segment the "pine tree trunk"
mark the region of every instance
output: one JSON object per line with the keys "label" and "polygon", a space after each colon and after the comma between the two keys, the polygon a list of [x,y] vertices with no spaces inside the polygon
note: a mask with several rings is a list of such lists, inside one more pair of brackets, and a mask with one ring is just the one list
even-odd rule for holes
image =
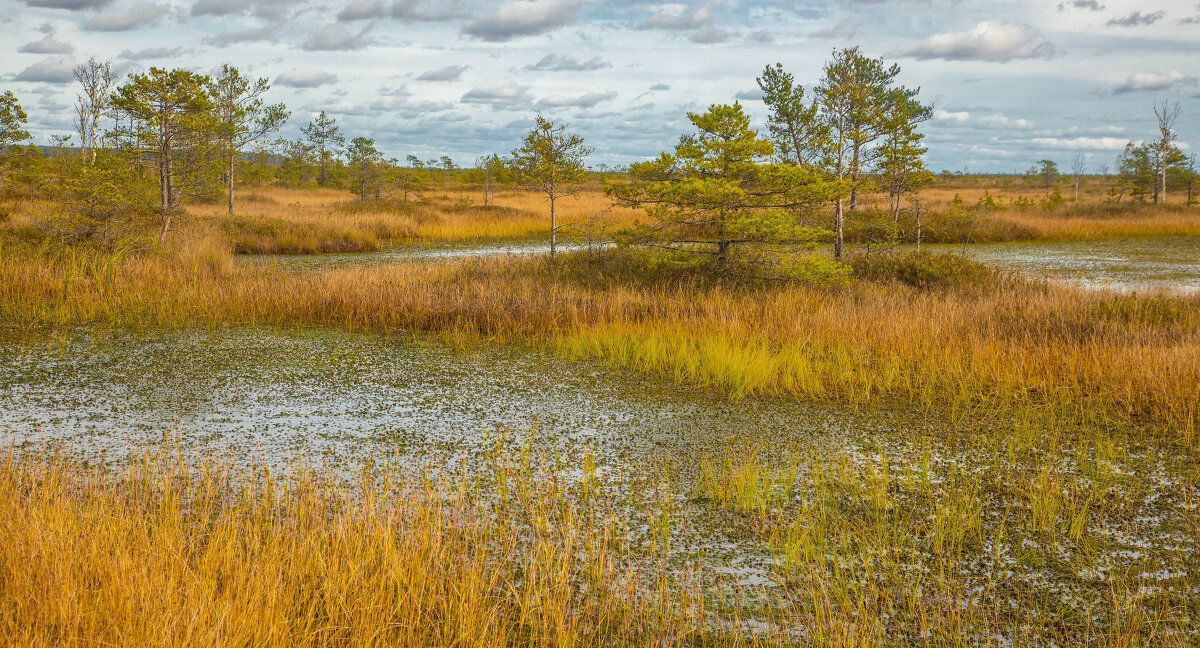
{"label": "pine tree trunk", "polygon": [[160,244],[165,241],[165,237],[170,227],[171,217],[173,209],[173,181],[172,183],[173,175],[172,161],[169,149],[165,153],[164,161],[160,164],[160,177],[162,196],[162,228],[158,239]]}
{"label": "pine tree trunk", "polygon": [[231,152],[230,154],[227,178],[228,212],[231,216],[234,212],[234,178],[235,154]]}
{"label": "pine tree trunk", "polygon": [[550,258],[552,261],[555,257],[556,247],[556,211],[555,196],[551,195],[550,200],[551,223],[550,240]]}

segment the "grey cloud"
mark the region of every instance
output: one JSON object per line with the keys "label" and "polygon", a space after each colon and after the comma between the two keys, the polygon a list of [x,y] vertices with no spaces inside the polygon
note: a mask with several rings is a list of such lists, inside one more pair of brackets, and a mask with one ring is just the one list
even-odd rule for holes
{"label": "grey cloud", "polygon": [[667,84],[660,83],[656,84],[653,84],[650,88],[651,91],[667,91],[671,89],[671,86]]}
{"label": "grey cloud", "polygon": [[772,43],[776,40],[774,34],[766,30],[758,30],[748,34],[747,39],[753,42],[768,44]]}
{"label": "grey cloud", "polygon": [[265,26],[267,27],[256,28],[216,35],[206,38],[204,42],[220,47],[227,47],[231,45],[249,42],[277,42],[279,30],[278,26]]}
{"label": "grey cloud", "polygon": [[1039,33],[1028,25],[985,21],[968,31],[937,34],[925,40],[905,53],[919,59],[941,59],[951,61],[972,60],[994,62],[1005,62],[1017,59],[1051,58],[1057,53],[1053,45],[1042,39]]}
{"label": "grey cloud", "polygon": [[212,15],[217,16],[242,15],[253,14],[261,17],[274,18],[279,18],[284,16],[290,8],[296,4],[290,0],[197,0],[191,9],[191,15],[196,16]]}
{"label": "grey cloud", "polygon": [[176,57],[187,51],[184,47],[166,48],[161,47],[159,48],[146,48],[135,51],[128,49],[123,50],[118,56],[120,59],[133,60],[158,59]]}
{"label": "grey cloud", "polygon": [[574,107],[579,108],[591,108],[602,102],[614,99],[617,95],[615,91],[593,91],[582,95],[574,96],[549,96],[538,100],[533,107],[537,109]]}
{"label": "grey cloud", "polygon": [[127,10],[98,14],[84,24],[83,29],[89,31],[112,32],[129,31],[157,23],[171,11],[167,5],[149,4],[136,6]]}
{"label": "grey cloud", "polygon": [[1102,11],[1107,7],[1096,0],[1072,0],[1068,2],[1060,2],[1058,6],[1059,11],[1069,8],[1086,9],[1092,11]]}
{"label": "grey cloud", "polygon": [[756,89],[740,91],[735,94],[735,99],[750,101],[760,101],[763,97],[763,92],[761,89],[755,88]]}
{"label": "grey cloud", "polygon": [[44,59],[26,68],[15,76],[15,81],[55,83],[68,83],[74,81],[73,71],[75,64],[73,59],[68,56],[57,56]]}
{"label": "grey cloud", "polygon": [[863,25],[856,21],[846,18],[834,25],[814,31],[809,37],[819,39],[828,39],[853,38],[862,29]]}
{"label": "grey cloud", "polygon": [[[426,0],[400,0],[392,5],[389,11],[391,17],[404,22],[441,22],[468,17],[461,7],[461,0],[436,1],[426,2]],[[433,9],[422,9],[423,4],[433,4]]]}
{"label": "grey cloud", "polygon": [[376,113],[383,112],[395,114],[404,119],[413,119],[430,114],[446,112],[452,110],[456,105],[452,102],[438,102],[411,98],[411,93],[403,86],[395,89],[385,87],[380,89],[380,95],[367,107],[371,112]]}
{"label": "grey cloud", "polygon": [[345,6],[337,16],[337,20],[346,22],[366,19],[383,18],[387,13],[387,9],[381,0],[353,0]]}
{"label": "grey cloud", "polygon": [[275,80],[276,84],[283,86],[298,88],[313,88],[329,84],[335,83],[338,77],[336,75],[316,70],[300,70],[293,68],[277,76]]}
{"label": "grey cloud", "polygon": [[447,67],[426,71],[418,76],[416,80],[423,81],[433,81],[437,82],[456,81],[460,79],[462,75],[468,68],[468,66],[462,65],[452,65]]}
{"label": "grey cloud", "polygon": [[353,34],[342,25],[338,23],[334,23],[310,35],[301,46],[302,49],[310,51],[345,51],[365,49],[370,43],[368,36],[373,25],[369,24],[357,33]]}
{"label": "grey cloud", "polygon": [[18,49],[18,52],[40,54],[65,54],[73,51],[74,47],[68,43],[62,42],[54,38],[52,34],[47,33],[42,39],[25,44]]}
{"label": "grey cloud", "polygon": [[581,2],[561,0],[506,0],[495,13],[478,16],[462,28],[463,33],[489,42],[504,42],[518,37],[542,34],[572,23],[576,20],[581,6]]}
{"label": "grey cloud", "polygon": [[724,30],[713,27],[709,27],[697,31],[689,37],[689,41],[700,44],[714,44],[724,42],[730,38],[730,34]]}
{"label": "grey cloud", "polygon": [[111,4],[112,0],[26,0],[25,4],[29,7],[63,9],[73,11],[90,10],[94,10],[103,8]]}
{"label": "grey cloud", "polygon": [[526,66],[522,69],[533,71],[587,71],[612,67],[610,63],[597,57],[585,61],[581,61],[569,55],[561,55],[551,52],[535,63]]}
{"label": "grey cloud", "polygon": [[1106,24],[1109,26],[1134,27],[1139,26],[1152,25],[1165,17],[1165,12],[1159,11],[1143,14],[1139,11],[1134,11],[1128,15],[1123,17],[1110,19]]}
{"label": "grey cloud", "polygon": [[517,84],[513,82],[501,80],[502,81],[489,81],[473,88],[460,98],[461,103],[489,105],[496,109],[508,107],[512,108],[528,106],[531,102],[531,98],[528,92],[528,86]]}
{"label": "grey cloud", "polygon": [[672,11],[666,8],[655,13],[645,22],[639,25],[636,29],[643,30],[652,29],[674,31],[684,31],[698,29],[711,25],[714,17],[713,10],[709,7],[703,7],[690,14],[683,11]]}
{"label": "grey cloud", "polygon": [[1178,71],[1172,71],[1167,73],[1145,72],[1132,75],[1113,89],[1113,94],[1125,94],[1139,92],[1159,92],[1173,89],[1200,85],[1200,81],[1194,76],[1186,75]]}

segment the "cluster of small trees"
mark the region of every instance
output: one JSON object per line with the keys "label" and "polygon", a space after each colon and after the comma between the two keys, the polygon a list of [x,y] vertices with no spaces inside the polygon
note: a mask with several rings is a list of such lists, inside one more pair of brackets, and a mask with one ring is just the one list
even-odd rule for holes
{"label": "cluster of small trees", "polygon": [[[1108,165],[1101,165],[1096,170],[1099,176],[1108,176],[1109,184],[1108,196],[1111,200],[1118,203],[1127,196],[1142,202],[1149,196],[1154,204],[1166,204],[1169,190],[1186,192],[1185,205],[1190,206],[1195,203],[1194,191],[1200,178],[1196,168],[1196,155],[1185,155],[1176,143],[1178,136],[1175,126],[1181,112],[1180,104],[1164,101],[1153,107],[1159,138],[1138,143],[1129,142],[1117,157],[1114,174],[1110,176]],[[1039,183],[1049,190],[1063,177],[1056,163],[1050,160],[1041,160],[1024,174],[1030,183]],[[1086,158],[1077,154],[1073,160],[1069,177],[1073,182],[1076,203],[1078,203],[1080,183],[1087,171]]]}
{"label": "cluster of small trees", "polygon": [[20,170],[31,191],[38,185],[48,186],[63,208],[51,219],[60,232],[77,237],[108,239],[117,228],[148,212],[158,215],[158,240],[170,233],[173,219],[184,197],[214,192],[214,187],[224,184],[230,213],[234,208],[234,177],[238,158],[247,147],[260,142],[280,128],[290,115],[282,104],[267,105],[262,97],[271,87],[266,79],[250,79],[228,64],[212,77],[180,69],[151,68],[148,72],[131,76],[119,85],[110,63],[91,59],[73,70],[80,84],[74,122],[81,142],[76,156],[65,155],[63,149],[72,136],[55,137],[59,150],[49,161],[32,145],[16,152],[10,146],[30,138],[24,127],[26,116],[10,91],[3,99],[5,164]]}
{"label": "cluster of small trees", "polygon": [[688,115],[697,132],[683,136],[673,152],[629,168],[634,182],[609,184],[607,192],[623,204],[645,208],[651,221],[620,232],[619,241],[655,251],[663,261],[692,265],[710,257],[718,270],[728,269],[735,249],[744,263],[787,268],[793,272],[829,271],[812,267],[812,258],[799,265],[789,251],[808,248],[821,239],[833,237],[835,259],[842,258],[847,214],[859,210],[859,195],[873,187],[887,192],[896,239],[904,200],[932,178],[924,166],[919,125],[930,118],[932,109],[916,100],[917,90],[896,84],[900,67],[862,55],[857,48],[836,50],[810,96],[781,65],[768,66],[757,80],[770,113],[767,138],[750,127],[750,121],[740,105],[712,105],[706,113]]}
{"label": "cluster of small trees", "polygon": [[[80,88],[73,121],[79,137],[78,155],[56,155],[48,161],[36,147],[15,146],[28,138],[27,117],[11,91],[0,96],[0,183],[11,178],[30,187],[48,186],[64,206],[61,228],[74,236],[108,239],[117,224],[140,212],[157,214],[160,241],[171,231],[172,219],[184,197],[224,195],[232,214],[237,174],[289,186],[315,185],[350,189],[361,202],[391,194],[409,201],[435,183],[448,184],[452,176],[483,187],[483,205],[488,206],[498,185],[522,180],[545,194],[550,210],[551,257],[557,246],[559,198],[574,193],[586,174],[585,160],[591,149],[565,126],[538,115],[533,129],[511,156],[485,155],[461,171],[450,157],[386,159],[373,138],[353,137],[348,145],[336,120],[322,111],[294,140],[270,139],[291,115],[283,104],[267,104],[268,80],[249,78],[228,64],[212,77],[180,69],[154,68],[119,82],[109,63],[91,60],[75,69]],[[835,259],[842,258],[847,219],[860,210],[860,196],[870,190],[887,195],[887,226],[877,209],[869,213],[882,238],[899,241],[901,220],[911,213],[919,241],[921,225],[918,191],[933,178],[925,167],[920,125],[932,117],[932,108],[916,99],[920,90],[898,84],[899,67],[849,48],[834,51],[813,88],[804,88],[779,64],[767,66],[756,80],[770,114],[765,134],[754,130],[740,104],[711,106],[706,113],[688,113],[696,132],[682,136],[674,151],[629,167],[629,181],[607,183],[606,192],[620,204],[644,208],[650,220],[618,233],[619,242],[643,248],[673,262],[692,263],[708,258],[724,269],[734,254],[755,263],[779,265],[786,252],[832,238]],[[1155,203],[1164,202],[1169,188],[1186,188],[1190,205],[1195,178],[1194,157],[1186,158],[1174,141],[1178,105],[1156,105],[1160,139],[1127,147],[1119,158],[1114,197],[1153,195]],[[1055,187],[1060,175],[1056,163],[1044,159],[1026,173],[1028,180]],[[1086,164],[1078,155],[1072,167],[1076,203]],[[71,137],[53,138],[61,154]]]}
{"label": "cluster of small trees", "polygon": [[1193,189],[1197,180],[1196,162],[1195,155],[1185,156],[1178,146],[1175,125],[1181,111],[1179,104],[1172,104],[1165,101],[1154,107],[1159,139],[1138,144],[1130,142],[1118,156],[1116,166],[1117,176],[1109,194],[1118,202],[1127,194],[1137,200],[1144,200],[1151,195],[1154,204],[1166,204],[1168,189],[1186,190],[1186,205],[1193,205]]}

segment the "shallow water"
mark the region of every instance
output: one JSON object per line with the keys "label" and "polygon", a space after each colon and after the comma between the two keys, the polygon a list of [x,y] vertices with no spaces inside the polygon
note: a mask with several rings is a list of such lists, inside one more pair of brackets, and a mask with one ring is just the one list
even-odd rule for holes
{"label": "shallow water", "polygon": [[[812,508],[847,517],[827,532],[867,534],[896,518],[889,511],[916,510],[916,518],[881,546],[830,536],[813,574],[835,565],[866,584],[876,577],[875,565],[891,561],[910,578],[886,586],[910,593],[937,581],[929,566],[941,564],[928,546],[920,520],[938,515],[945,497],[968,484],[983,484],[978,536],[960,560],[953,560],[954,578],[1001,584],[973,594],[1021,619],[1022,603],[1002,595],[1008,589],[1050,601],[1049,609],[1103,611],[1110,588],[1133,585],[1145,596],[1175,595],[1200,601],[1198,537],[1187,530],[1197,491],[1179,478],[1185,471],[1168,455],[1121,450],[1106,460],[1069,447],[1047,452],[1036,442],[1006,461],[1012,442],[1003,428],[994,435],[967,422],[939,423],[922,413],[865,412],[779,400],[728,401],[717,394],[619,372],[595,362],[566,362],[532,350],[511,348],[458,352],[407,338],[316,329],[285,332],[259,328],[138,333],[81,328],[73,331],[0,330],[0,446],[59,442],[72,452],[113,462],[176,443],[189,456],[214,455],[252,464],[329,466],[349,474],[364,464],[382,461],[447,470],[486,470],[492,453],[513,457],[533,447],[542,461],[561,461],[578,481],[582,455],[595,456],[605,501],[640,552],[656,556],[664,528],[671,566],[695,577],[712,596],[735,595],[746,603],[795,589],[781,563],[779,540],[793,524],[819,527],[824,517],[805,513]],[[758,449],[778,468],[795,459],[799,475],[771,469],[772,503],[761,513],[728,510],[698,492],[696,477],[699,464]],[[1079,548],[1059,535],[1026,531],[1027,490],[1040,482],[1022,477],[1049,469],[1073,490],[1106,483],[1087,524],[1088,540]]]}
{"label": "shallow water", "polygon": [[[927,245],[929,249],[966,255],[986,264],[1037,278],[1043,278],[1092,290],[1147,291],[1165,291],[1186,294],[1200,293],[1200,239],[1183,237],[1154,239],[1123,239],[1084,241],[952,245]],[[237,257],[241,263],[266,265],[297,271],[356,266],[376,266],[405,261],[450,259],[470,256],[544,254],[550,250],[548,244],[542,241],[425,246],[391,245],[377,252],[315,255],[249,255]],[[580,249],[572,246],[559,246],[563,252]]]}
{"label": "shallow water", "polygon": [[805,437],[840,428],[832,413],[783,402],[748,407],[705,392],[618,375],[595,363],[563,362],[539,353],[516,349],[492,349],[465,353],[380,335],[317,330],[289,334],[257,328],[216,331],[93,334],[83,329],[54,340],[44,334],[10,331],[0,337],[0,434],[12,440],[64,440],[83,449],[116,452],[152,441],[166,430],[176,430],[189,445],[272,460],[302,453],[337,457],[479,453],[509,430],[512,437],[535,431],[540,438],[574,446],[591,445],[602,453],[649,449],[661,444],[698,446],[706,439],[721,443],[728,435]]}
{"label": "shallow water", "polygon": [[[398,244],[387,244],[376,252],[303,255],[239,255],[235,258],[242,263],[254,265],[272,266],[291,271],[306,271],[350,267],[372,267],[408,261],[428,261],[445,260],[473,256],[494,256],[540,254],[548,254],[550,247],[547,241],[527,241],[420,245]],[[578,247],[560,244],[557,249],[564,252],[573,251]]]}
{"label": "shallow water", "polygon": [[[1027,275],[1075,285],[1087,289],[1110,289],[1126,292],[1159,290],[1188,294],[1200,292],[1200,238],[1172,237],[1156,239],[1122,239],[1091,241],[979,244],[967,245],[964,254],[983,263]],[[965,250],[962,245],[934,245],[929,248],[959,254]]]}

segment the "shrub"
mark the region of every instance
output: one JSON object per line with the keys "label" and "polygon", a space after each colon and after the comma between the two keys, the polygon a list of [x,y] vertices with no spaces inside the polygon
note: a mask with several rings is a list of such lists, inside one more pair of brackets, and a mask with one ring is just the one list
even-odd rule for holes
{"label": "shrub", "polygon": [[852,258],[850,264],[858,278],[867,280],[882,281],[896,281],[919,288],[944,288],[977,287],[990,283],[995,278],[995,271],[978,262],[963,256],[946,253],[934,253],[927,250],[888,254],[865,255]]}

